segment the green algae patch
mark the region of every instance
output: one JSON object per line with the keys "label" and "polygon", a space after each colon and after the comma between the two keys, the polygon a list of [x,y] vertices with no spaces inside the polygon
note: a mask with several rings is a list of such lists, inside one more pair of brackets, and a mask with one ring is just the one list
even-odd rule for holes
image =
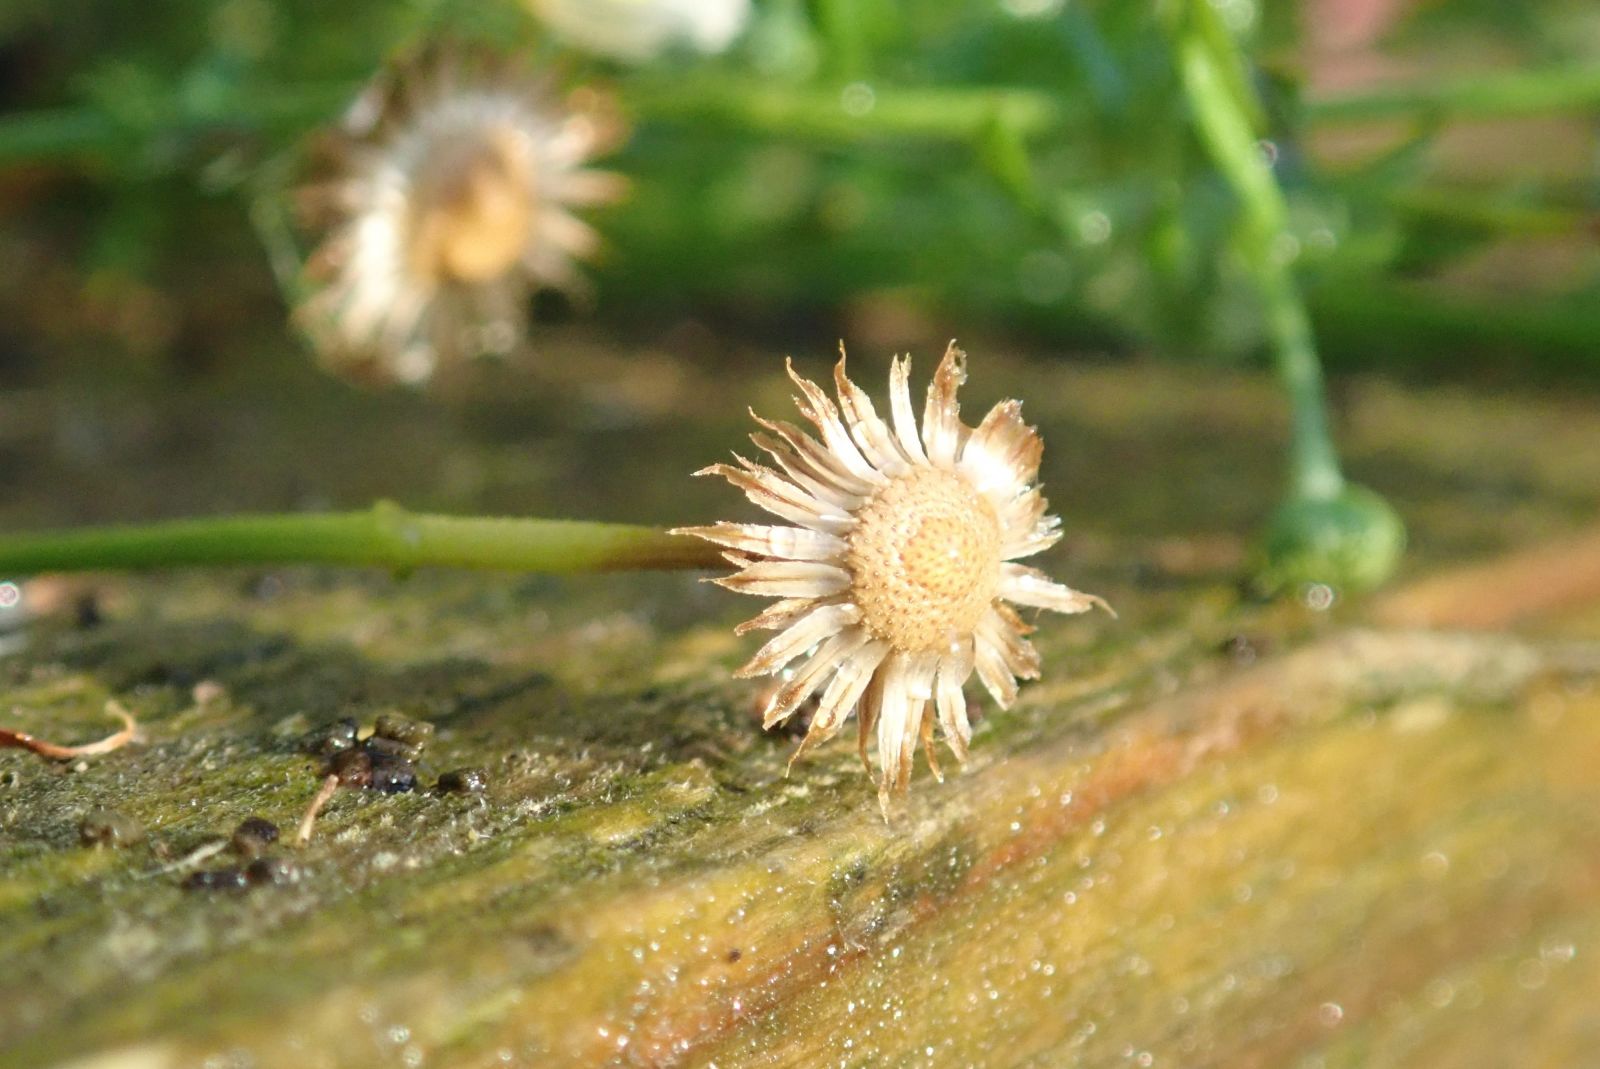
{"label": "green algae patch", "polygon": [[[73,742],[103,734],[110,699],[139,717],[144,743],[65,765],[0,751],[0,1063],[50,1066],[101,1054],[153,1069],[245,1060],[258,1066],[860,1064],[888,1061],[1122,1064],[1413,1064],[1490,1065],[1513,1034],[1531,1062],[1574,1063],[1593,1027],[1600,830],[1594,612],[1579,606],[1518,636],[1374,628],[1347,590],[1325,603],[1254,603],[1239,593],[1249,531],[1275,494],[1273,393],[1263,380],[1187,370],[999,362],[995,392],[1023,392],[1050,445],[1043,475],[1070,533],[1051,566],[1072,585],[1107,593],[1120,619],[1040,621],[1045,674],[1005,713],[983,703],[969,768],[939,784],[919,765],[906,803],[886,825],[849,739],[821,748],[785,772],[794,738],[759,730],[756,688],[728,676],[752,648],[729,631],[748,607],[684,575],[567,580],[258,569],[93,580],[98,621],[49,614],[5,635],[0,705],[7,726]],[[387,465],[418,481],[417,506],[542,511],[625,500],[669,523],[716,517],[723,498],[682,476],[728,449],[743,409],[774,369],[749,368],[702,392],[729,401],[726,421],[665,434],[661,426],[598,429],[579,404],[569,438],[507,442],[503,398],[493,427],[399,399],[356,399],[308,377],[278,395],[222,385],[205,418],[171,416],[220,458],[208,492],[183,456],[151,455],[98,492],[132,515],[201,510],[220,485],[275,486],[270,442],[294,440],[328,459],[296,492],[350,504],[397,492],[373,472]],[[1562,533],[1600,502],[1600,430],[1565,426],[1547,449],[1553,406],[1537,397],[1472,398],[1481,442],[1462,431],[1460,397],[1358,382],[1350,388],[1352,471],[1404,506],[1418,569]],[[306,739],[348,718],[359,736],[394,715],[433,725],[409,793],[339,788],[303,848],[287,841],[326,771]],[[283,830],[264,855],[294,863],[296,880],[186,889],[192,873],[246,868],[231,838],[252,817]],[[0,508],[6,523],[47,522],[58,469],[47,458]],[[115,847],[85,845],[82,824],[96,810],[137,820],[144,837]],[[478,790],[438,790],[445,773],[471,768]]]}

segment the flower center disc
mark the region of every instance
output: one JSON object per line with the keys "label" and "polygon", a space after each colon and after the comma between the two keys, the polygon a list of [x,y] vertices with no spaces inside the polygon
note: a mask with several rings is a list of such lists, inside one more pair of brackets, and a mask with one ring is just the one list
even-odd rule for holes
{"label": "flower center disc", "polygon": [[857,513],[857,525],[850,535],[847,564],[853,578],[852,596],[861,611],[866,629],[902,651],[944,650],[958,637],[974,630],[995,596],[999,575],[1000,530],[993,508],[957,474],[922,467],[892,481]]}
{"label": "flower center disc", "polygon": [[418,268],[428,277],[467,283],[489,282],[501,276],[521,258],[529,239],[534,209],[530,169],[508,137],[487,137],[443,150],[418,182],[418,206],[412,245]]}

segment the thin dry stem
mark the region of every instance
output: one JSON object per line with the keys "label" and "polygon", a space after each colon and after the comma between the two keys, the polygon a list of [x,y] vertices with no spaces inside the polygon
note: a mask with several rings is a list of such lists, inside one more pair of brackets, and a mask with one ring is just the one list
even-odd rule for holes
{"label": "thin dry stem", "polygon": [[137,720],[114,698],[106,703],[106,713],[122,721],[122,729],[97,741],[79,745],[64,745],[53,743],[23,732],[0,728],[0,748],[21,748],[48,759],[65,761],[88,756],[97,756],[115,751],[140,738]]}
{"label": "thin dry stem", "polygon": [[311,839],[315,822],[321,811],[335,794],[340,784],[340,778],[337,774],[331,773],[325,777],[321,787],[305,812],[298,826],[296,837],[296,844],[301,845],[308,843]]}

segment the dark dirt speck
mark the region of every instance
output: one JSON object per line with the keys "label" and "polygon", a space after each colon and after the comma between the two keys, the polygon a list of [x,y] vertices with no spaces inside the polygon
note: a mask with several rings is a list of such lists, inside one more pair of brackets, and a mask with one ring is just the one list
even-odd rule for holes
{"label": "dark dirt speck", "polygon": [[392,712],[377,716],[374,732],[374,738],[391,740],[421,750],[434,735],[434,725],[425,721],[413,720]]}
{"label": "dark dirt speck", "polygon": [[85,845],[94,846],[125,847],[142,841],[145,837],[145,827],[135,818],[116,809],[97,807],[88,811],[80,821],[78,828],[80,840]]}
{"label": "dark dirt speck", "polygon": [[306,752],[320,756],[332,756],[351,749],[357,744],[358,723],[353,718],[343,718],[339,720],[312,731],[303,740],[302,747]]}
{"label": "dark dirt speck", "polygon": [[231,846],[234,852],[244,857],[257,857],[278,840],[280,833],[278,826],[263,818],[253,816],[240,823],[233,833],[231,841]]}
{"label": "dark dirt speck", "polygon": [[245,889],[248,885],[245,873],[236,867],[198,871],[191,874],[182,881],[181,887],[188,891],[236,891]]}
{"label": "dark dirt speck", "polygon": [[489,782],[488,773],[482,768],[470,767],[445,772],[439,776],[436,786],[437,792],[447,794],[467,794],[480,793],[486,790]]}
{"label": "dark dirt speck", "polygon": [[295,884],[300,879],[301,870],[292,860],[275,857],[260,857],[250,863],[244,871],[244,876],[251,886]]}

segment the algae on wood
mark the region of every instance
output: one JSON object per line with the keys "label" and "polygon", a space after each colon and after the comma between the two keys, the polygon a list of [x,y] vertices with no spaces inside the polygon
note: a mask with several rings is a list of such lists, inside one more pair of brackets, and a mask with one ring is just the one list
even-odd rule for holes
{"label": "algae on wood", "polygon": [[[1231,592],[1241,531],[1274,499],[1269,385],[1151,368],[1081,369],[990,360],[979,394],[1024,390],[1047,439],[1046,484],[1073,532],[1056,570],[1072,583],[1114,594],[1122,620],[1045,621],[1046,679],[979,726],[971,769],[938,786],[920,769],[904,814],[886,828],[849,742],[825,748],[783,776],[791,740],[758,732],[751,688],[726,676],[748,648],[727,630],[746,607],[686,576],[546,579],[289,571],[151,576],[96,583],[103,623],[85,629],[58,615],[10,633],[0,675],[6,724],[57,737],[91,738],[111,697],[140,714],[149,744],[66,768],[0,752],[0,1064],[35,1067],[106,1055],[121,1065],[1421,1065],[1582,1064],[1600,1041],[1600,650],[1593,604],[1526,618],[1521,636],[1374,628],[1361,607],[1251,606]],[[192,509],[399,496],[420,507],[570,509],[601,518],[692,522],[723,514],[723,496],[681,475],[737,446],[741,405],[772,385],[770,365],[722,386],[680,371],[674,388],[621,411],[585,403],[580,383],[551,385],[572,425],[528,427],[517,397],[471,402],[447,416],[410,402],[356,398],[311,378],[292,378],[245,422],[202,432],[208,464],[151,443],[100,506],[126,519]],[[1553,401],[1436,395],[1368,384],[1351,401],[1352,468],[1409,509],[1424,568],[1562,533],[1600,501],[1600,428],[1545,440]],[[163,865],[258,814],[288,828],[317,787],[318,765],[298,745],[305,732],[344,715],[369,723],[388,710],[434,722],[425,772],[481,765],[491,781],[483,795],[338,793],[298,861],[301,881],[237,894],[184,891]],[[55,496],[67,462],[45,441],[10,446],[42,479],[22,482],[0,519],[32,525],[67,520]],[[116,850],[81,846],[77,822],[93,806],[113,806],[146,826],[146,841]],[[237,415],[262,394],[224,381],[204,403]],[[711,425],[679,412],[729,396]],[[1462,441],[1461,409],[1495,442]],[[300,447],[351,462],[308,465]]]}

